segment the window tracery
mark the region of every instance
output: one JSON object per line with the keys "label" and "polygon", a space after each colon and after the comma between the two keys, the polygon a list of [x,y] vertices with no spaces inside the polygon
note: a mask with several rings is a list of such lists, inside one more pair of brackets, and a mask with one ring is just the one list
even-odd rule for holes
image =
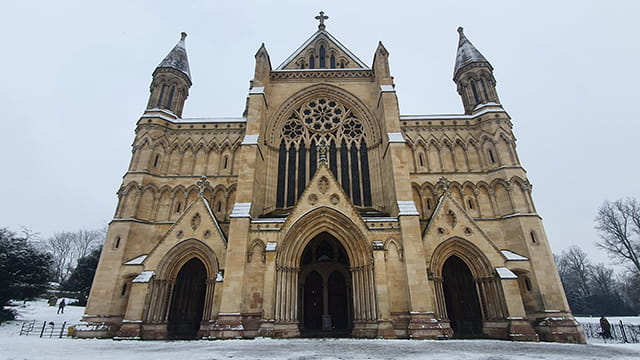
{"label": "window tracery", "polygon": [[282,127],[278,164],[278,180],[276,200],[276,207],[280,208],[293,206],[318,167],[318,157],[317,144],[326,143],[329,147],[328,166],[354,204],[358,206],[371,206],[371,197],[367,143],[363,123],[349,107],[338,101],[327,96],[324,96],[306,101],[292,112]]}

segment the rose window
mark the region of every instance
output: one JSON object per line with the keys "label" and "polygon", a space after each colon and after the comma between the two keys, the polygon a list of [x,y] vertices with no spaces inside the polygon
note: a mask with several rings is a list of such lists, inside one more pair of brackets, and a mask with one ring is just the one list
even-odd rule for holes
{"label": "rose window", "polygon": [[300,109],[300,114],[305,125],[313,132],[329,132],[337,128],[341,123],[346,111],[342,105],[333,100],[319,99],[318,100],[310,101]]}

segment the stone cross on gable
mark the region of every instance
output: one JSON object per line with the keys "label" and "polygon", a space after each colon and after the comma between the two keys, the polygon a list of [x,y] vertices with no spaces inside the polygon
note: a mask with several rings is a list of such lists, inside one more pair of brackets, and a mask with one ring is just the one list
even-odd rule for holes
{"label": "stone cross on gable", "polygon": [[450,183],[448,179],[447,178],[443,176],[444,177],[440,177],[437,183],[438,184],[442,186],[443,192],[449,192],[449,187]]}
{"label": "stone cross on gable", "polygon": [[330,17],[324,15],[324,11],[320,11],[318,16],[315,16],[315,19],[320,21],[319,27],[318,25],[319,30],[323,30],[325,29],[324,20],[326,20]]}
{"label": "stone cross on gable", "polygon": [[206,176],[202,176],[200,180],[196,183],[199,188],[199,195],[203,195],[205,188],[209,186],[210,182],[210,181],[207,180]]}

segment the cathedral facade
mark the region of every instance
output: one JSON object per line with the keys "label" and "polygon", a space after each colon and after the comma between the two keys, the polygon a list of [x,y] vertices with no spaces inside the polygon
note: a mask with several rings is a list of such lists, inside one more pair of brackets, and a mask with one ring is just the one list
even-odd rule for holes
{"label": "cathedral facade", "polygon": [[432,339],[477,337],[535,341],[584,342],[584,334],[570,312],[543,227],[531,196],[531,186],[517,155],[511,120],[499,101],[492,66],[465,36],[461,28],[453,78],[463,102],[463,115],[400,115],[386,48],[380,43],[369,67],[326,30],[322,12],[318,30],[275,70],[263,44],[255,55],[255,72],[241,118],[182,118],[183,107],[192,83],[185,46],[186,33],[154,71],[147,109],[137,123],[132,158],[119,190],[117,208],[106,239],[83,320],[89,324],[77,328],[79,337],[112,337],[120,339],[168,339],[333,336]]}

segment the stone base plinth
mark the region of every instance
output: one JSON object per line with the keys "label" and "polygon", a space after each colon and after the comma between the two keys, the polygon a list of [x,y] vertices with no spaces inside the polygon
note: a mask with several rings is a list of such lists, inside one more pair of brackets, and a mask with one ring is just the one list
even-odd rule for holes
{"label": "stone base plinth", "polygon": [[245,329],[242,320],[242,314],[226,314],[220,313],[217,319],[213,325],[210,329],[209,334],[209,338],[216,339],[230,339],[243,338]]}
{"label": "stone base plinth", "polygon": [[534,323],[534,327],[539,336],[542,341],[573,343],[586,344],[586,338],[583,330],[581,326],[573,317],[567,316],[550,316],[548,317],[540,318]]}
{"label": "stone base plinth", "polygon": [[357,320],[353,322],[352,336],[355,338],[376,338],[378,333],[378,325],[377,321],[370,321]]}
{"label": "stone base plinth", "polygon": [[280,338],[294,338],[300,336],[300,331],[299,326],[297,322],[285,323],[280,323],[276,322],[273,326],[273,330],[272,331],[273,337]]}
{"label": "stone base plinth", "polygon": [[440,321],[436,319],[434,313],[410,313],[410,318],[408,328],[409,338],[414,339],[449,339],[453,334],[448,322]]}

